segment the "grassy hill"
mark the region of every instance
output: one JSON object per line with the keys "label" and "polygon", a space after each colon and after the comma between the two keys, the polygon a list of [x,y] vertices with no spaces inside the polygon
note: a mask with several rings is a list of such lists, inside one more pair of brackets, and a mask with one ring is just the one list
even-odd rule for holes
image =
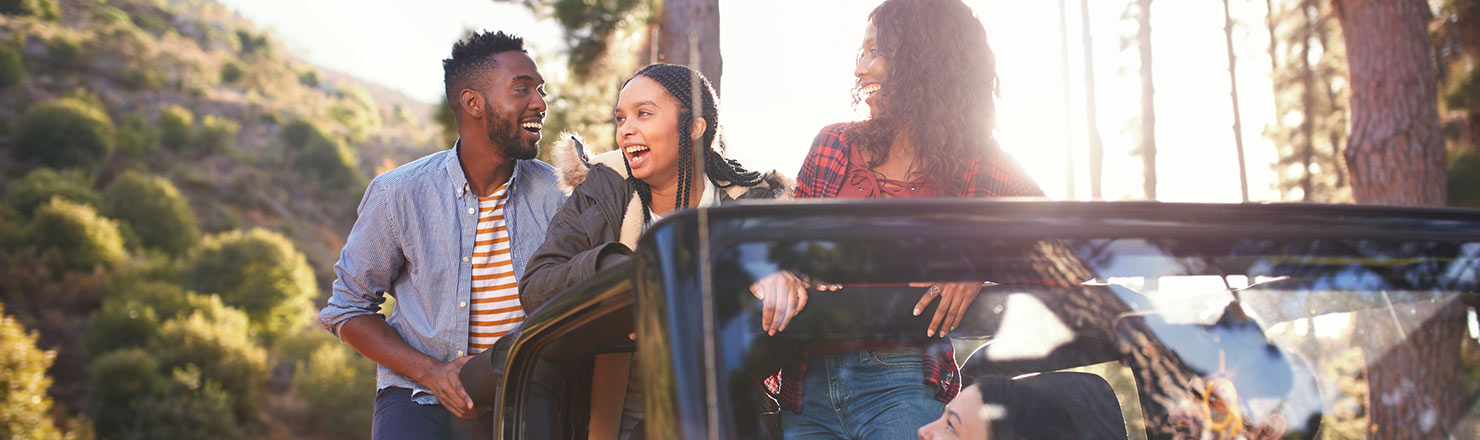
{"label": "grassy hill", "polygon": [[[315,326],[312,316],[327,295],[334,262],[355,216],[354,210],[369,177],[446,146],[441,129],[429,118],[432,106],[345,74],[322,70],[293,56],[255,25],[216,3],[199,0],[0,0],[0,280],[0,310],[37,336],[34,345],[47,353],[48,398],[55,402],[45,415],[58,429],[49,432],[74,438],[113,437],[341,438],[367,436],[374,367]],[[0,407],[0,437],[10,432],[11,411]]]}

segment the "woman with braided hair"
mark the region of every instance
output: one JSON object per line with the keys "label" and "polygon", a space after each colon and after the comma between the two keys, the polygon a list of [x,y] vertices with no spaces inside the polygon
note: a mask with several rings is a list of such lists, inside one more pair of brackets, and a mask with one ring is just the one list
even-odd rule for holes
{"label": "woman with braided hair", "polygon": [[[886,0],[871,12],[855,65],[854,102],[868,104],[870,117],[863,121],[828,125],[817,136],[798,174],[797,198],[888,198],[1042,196],[1036,185],[997,145],[993,137],[996,87],[995,62],[983,25],[971,8],[959,0]],[[829,340],[813,341],[766,383],[782,408],[781,424],[786,438],[899,438],[912,436],[914,429],[940,416],[944,407],[960,390],[959,374],[947,333],[955,329],[984,284],[979,282],[921,282],[898,286],[899,294],[918,298],[910,312],[933,317],[918,339],[873,341]],[[763,304],[763,329],[773,335],[784,330],[793,317],[805,307],[809,288],[846,295],[848,287],[813,283],[798,275],[784,271],[763,278],[751,288]]]}
{"label": "woman with braided hair", "polygon": [[[680,209],[710,206],[737,199],[771,199],[790,194],[790,185],[774,172],[764,174],[746,170],[738,163],[719,154],[717,101],[709,82],[700,72],[681,65],[655,64],[643,68],[624,84],[614,111],[618,149],[592,158],[587,164],[582,145],[571,137],[556,148],[556,161],[573,193],[552,219],[546,240],[532,258],[520,284],[521,307],[530,314],[555,295],[631,253],[641,233],[658,218]],[[702,148],[702,169],[693,153],[695,142]],[[694,97],[695,82],[700,93]]]}
{"label": "woman with braided hair", "polygon": [[[771,199],[789,195],[792,187],[774,172],[765,174],[745,170],[738,162],[724,158],[719,151],[717,98],[708,80],[699,72],[681,65],[655,64],[643,68],[624,84],[613,112],[618,148],[585,161],[584,147],[572,137],[556,147],[556,162],[573,192],[551,221],[546,239],[533,256],[519,284],[521,307],[530,314],[561,292],[632,254],[639,237],[655,220],[681,209],[709,206],[740,199]],[[643,414],[636,375],[627,384],[627,396],[621,409],[620,439],[642,431],[636,427]],[[695,156],[696,144],[703,158]]]}

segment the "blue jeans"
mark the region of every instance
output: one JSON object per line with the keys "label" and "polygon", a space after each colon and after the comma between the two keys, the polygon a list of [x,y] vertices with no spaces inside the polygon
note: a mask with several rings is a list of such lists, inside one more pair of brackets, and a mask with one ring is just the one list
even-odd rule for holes
{"label": "blue jeans", "polygon": [[914,438],[919,428],[939,418],[946,405],[935,399],[935,389],[925,383],[922,361],[923,348],[918,346],[809,356],[803,386],[802,413],[782,410],[781,423],[785,439],[889,439]]}

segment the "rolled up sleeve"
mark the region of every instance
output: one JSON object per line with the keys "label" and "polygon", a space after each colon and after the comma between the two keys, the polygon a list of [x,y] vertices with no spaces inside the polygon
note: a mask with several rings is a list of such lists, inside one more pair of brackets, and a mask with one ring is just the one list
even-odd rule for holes
{"label": "rolled up sleeve", "polygon": [[405,261],[393,207],[393,189],[375,179],[369,185],[357,211],[358,216],[334,269],[337,277],[332,286],[333,292],[326,306],[319,314],[320,325],[338,336],[340,325],[353,317],[377,313]]}

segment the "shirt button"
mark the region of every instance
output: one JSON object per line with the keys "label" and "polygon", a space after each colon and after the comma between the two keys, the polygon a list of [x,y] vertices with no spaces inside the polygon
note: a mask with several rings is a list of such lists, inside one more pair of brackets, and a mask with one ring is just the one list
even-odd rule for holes
{"label": "shirt button", "polygon": [[456,353],[457,356],[460,357],[464,355],[464,351],[462,350],[457,350]]}
{"label": "shirt button", "polygon": [[476,212],[475,208],[469,208],[468,211],[469,215],[477,213]]}
{"label": "shirt button", "polygon": [[462,260],[464,262],[470,262],[469,257],[463,257]]}
{"label": "shirt button", "polygon": [[459,307],[463,307],[463,308],[467,307],[467,302],[460,302],[459,305]]}

